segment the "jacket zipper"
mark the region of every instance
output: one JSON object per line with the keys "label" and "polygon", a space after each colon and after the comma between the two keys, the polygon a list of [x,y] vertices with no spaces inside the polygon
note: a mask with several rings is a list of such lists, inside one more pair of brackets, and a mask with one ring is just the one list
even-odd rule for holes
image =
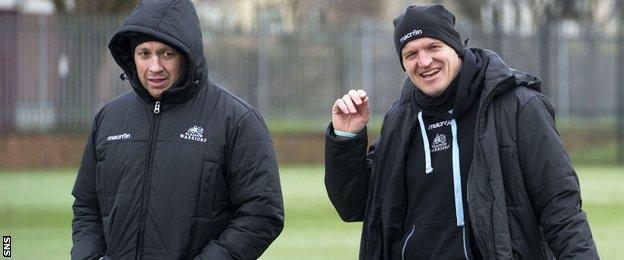
{"label": "jacket zipper", "polygon": [[402,260],[405,260],[405,252],[407,245],[407,244],[409,241],[409,240],[413,234],[415,230],[415,225],[413,225],[411,230],[407,237],[406,237],[402,250]]}
{"label": "jacket zipper", "polygon": [[159,119],[160,107],[160,101],[156,101],[154,105],[153,113],[155,114],[153,120],[152,126],[150,130],[150,133],[146,166],[145,176],[142,195],[143,199],[142,200],[139,227],[136,259],[142,259],[143,248],[144,240],[144,230],[145,220],[147,212],[147,205],[149,201],[150,194],[149,190],[151,179],[152,162],[153,158],[153,152],[158,123]]}

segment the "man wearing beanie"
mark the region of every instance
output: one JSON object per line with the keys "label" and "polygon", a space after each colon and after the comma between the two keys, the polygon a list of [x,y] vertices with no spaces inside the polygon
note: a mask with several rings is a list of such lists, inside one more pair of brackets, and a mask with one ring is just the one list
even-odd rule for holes
{"label": "man wearing beanie", "polygon": [[191,0],[142,0],[112,37],[109,46],[112,56],[124,72],[122,79],[127,79],[132,90],[108,102],[97,113],[88,139],[72,193],[74,197],[72,230],[73,246],[71,252],[71,259],[257,259],[282,230],[284,221],[283,205],[277,165],[269,133],[259,113],[244,101],[209,80],[198,17]]}
{"label": "man wearing beanie", "polygon": [[585,212],[581,208],[580,190],[577,176],[555,128],[553,108],[541,91],[539,78],[510,68],[491,50],[463,47],[455,25],[455,16],[440,5],[428,6],[411,6],[394,21],[394,40],[400,63],[407,75],[400,96],[386,113],[379,138],[368,148],[366,125],[369,119],[369,98],[364,90],[352,90],[336,101],[332,108],[332,122],[327,129],[325,154],[326,162],[325,185],[330,198],[343,221],[363,221],[360,251],[360,259],[599,259]]}

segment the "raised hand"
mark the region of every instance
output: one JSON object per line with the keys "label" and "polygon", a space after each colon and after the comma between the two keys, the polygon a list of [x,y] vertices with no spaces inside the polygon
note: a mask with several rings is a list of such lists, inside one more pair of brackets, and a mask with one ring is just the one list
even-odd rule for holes
{"label": "raised hand", "polygon": [[365,91],[360,89],[356,90],[352,89],[341,98],[336,100],[332,108],[332,122],[335,130],[337,130],[357,134],[365,127],[370,118],[368,102],[369,100]]}

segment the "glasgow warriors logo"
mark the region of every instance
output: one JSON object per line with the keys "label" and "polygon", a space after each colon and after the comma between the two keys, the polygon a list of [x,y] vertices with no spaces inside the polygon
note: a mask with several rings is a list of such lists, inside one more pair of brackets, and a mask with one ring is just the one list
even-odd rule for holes
{"label": "glasgow warriors logo", "polygon": [[442,151],[447,149],[451,147],[447,144],[447,140],[445,135],[443,134],[437,134],[433,141],[431,151],[434,152]]}
{"label": "glasgow warriors logo", "polygon": [[203,138],[203,134],[204,130],[203,128],[196,125],[194,125],[194,126],[188,129],[185,134],[180,134],[180,138],[195,141],[201,142],[205,143],[208,140],[205,138]]}

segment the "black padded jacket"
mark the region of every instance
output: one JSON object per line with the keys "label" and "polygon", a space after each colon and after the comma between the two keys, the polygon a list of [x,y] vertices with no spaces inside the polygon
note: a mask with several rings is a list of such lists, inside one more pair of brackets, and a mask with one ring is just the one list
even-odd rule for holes
{"label": "black padded jacket", "polygon": [[[72,259],[234,259],[257,259],[282,230],[284,218],[283,205],[277,164],[270,135],[262,118],[256,110],[223,88],[209,81],[198,18],[192,2],[185,0],[146,0],[139,3],[110,41],[109,48],[115,60],[124,71],[133,89],[105,104],[96,115],[86,146],[73,191],[74,203]],[[138,32],[150,35],[179,50],[186,58],[186,74],[183,80],[162,94],[158,101],[153,98],[141,87],[132,60],[129,36]]]}
{"label": "black padded jacket", "polygon": [[[553,108],[540,92],[540,82],[535,76],[508,68],[496,53],[487,50],[471,49],[476,54],[486,58],[484,88],[480,98],[474,140],[474,151],[466,187],[470,222],[479,251],[485,259],[591,259],[599,259],[585,212],[581,211],[581,199],[578,178],[555,128]],[[330,199],[343,221],[364,221],[360,249],[360,259],[401,259],[401,242],[405,235],[404,224],[406,211],[405,174],[405,159],[417,120],[417,113],[409,103],[414,86],[406,79],[400,98],[395,101],[385,116],[380,136],[368,150],[366,130],[348,141],[335,137],[331,123],[326,134],[325,163],[326,167],[325,184]]]}

